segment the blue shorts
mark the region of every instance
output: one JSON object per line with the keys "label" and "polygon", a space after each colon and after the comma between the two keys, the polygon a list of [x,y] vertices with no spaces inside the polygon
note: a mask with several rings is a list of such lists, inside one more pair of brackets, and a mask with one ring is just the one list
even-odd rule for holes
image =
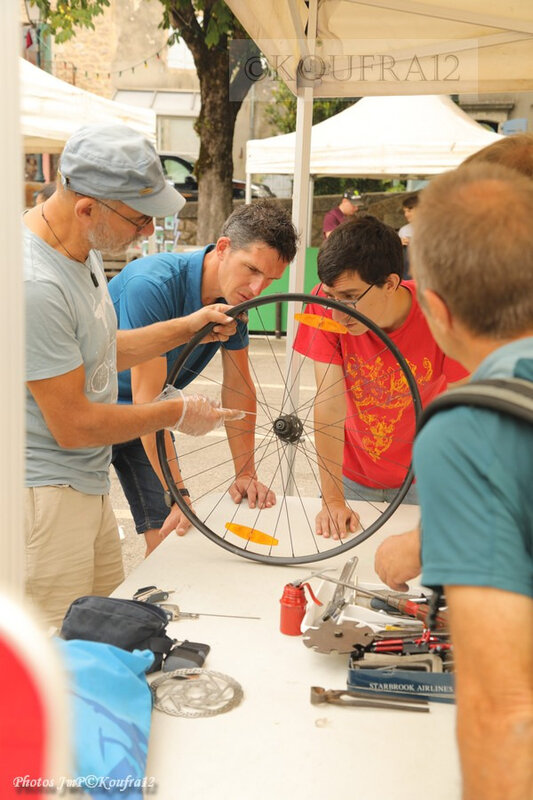
{"label": "blue shorts", "polygon": [[149,460],[140,438],[112,446],[112,462],[131,510],[137,533],[143,534],[147,531],[160,528],[168,515],[169,510],[165,503],[163,487]]}
{"label": "blue shorts", "polygon": [[[392,502],[398,491],[397,489],[380,489],[368,487],[357,483],[343,475],[343,485],[346,500],[361,500],[373,502]],[[410,504],[419,504],[418,495],[416,485],[412,484],[402,502]]]}

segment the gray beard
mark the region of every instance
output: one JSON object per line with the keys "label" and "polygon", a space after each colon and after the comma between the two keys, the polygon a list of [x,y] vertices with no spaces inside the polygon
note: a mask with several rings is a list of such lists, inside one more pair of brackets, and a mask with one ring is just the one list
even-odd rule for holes
{"label": "gray beard", "polygon": [[140,237],[138,233],[128,237],[120,236],[112,232],[105,222],[99,221],[95,225],[87,234],[88,242],[91,248],[107,253],[114,253],[122,251]]}

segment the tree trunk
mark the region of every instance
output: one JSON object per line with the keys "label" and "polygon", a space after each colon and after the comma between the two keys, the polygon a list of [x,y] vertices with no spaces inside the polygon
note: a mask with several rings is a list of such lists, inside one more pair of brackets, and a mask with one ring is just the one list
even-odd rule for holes
{"label": "tree trunk", "polygon": [[[230,80],[230,54],[228,44],[231,37],[236,35],[240,38],[244,33],[225,4],[216,0],[160,0],[165,8],[167,17],[191,50],[200,84],[201,110],[195,126],[200,138],[200,150],[195,170],[199,188],[197,243],[202,245],[215,241],[220,234],[222,225],[232,210],[232,187],[233,167],[232,148],[236,117],[250,85],[249,79],[244,82],[246,59],[239,63],[231,65],[231,85]],[[216,37],[210,32],[212,23],[219,26]],[[256,46],[251,42],[250,46],[258,53]],[[196,11],[199,7],[203,11],[196,16]]]}
{"label": "tree trunk", "polygon": [[223,223],[232,211],[232,189],[233,163],[232,148],[236,116],[241,105],[240,101],[230,102],[229,67],[229,59],[227,51],[216,50],[210,50],[202,60],[202,64],[198,71],[201,93],[201,110],[196,125],[201,144],[196,169],[199,187],[197,243],[202,245],[215,241],[219,237]]}

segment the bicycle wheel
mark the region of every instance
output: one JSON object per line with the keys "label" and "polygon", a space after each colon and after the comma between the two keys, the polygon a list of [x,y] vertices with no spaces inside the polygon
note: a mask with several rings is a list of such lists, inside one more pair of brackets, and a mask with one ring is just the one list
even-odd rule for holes
{"label": "bicycle wheel", "polygon": [[[232,392],[233,406],[249,407],[256,396],[256,416],[249,414],[242,421],[227,423],[225,431],[214,431],[201,439],[177,434],[176,449],[182,478],[191,495],[191,507],[183,500],[172,474],[172,457],[168,457],[163,430],[156,435],[160,464],[172,497],[195,527],[214,542],[239,556],[266,563],[291,564],[314,562],[345,552],[368,538],[390,518],[406,494],[412,481],[410,451],[421,406],[417,384],[400,350],[377,325],[357,311],[328,298],[303,294],[277,294],[259,297],[234,307],[229,314],[235,317],[247,313],[250,338],[247,359],[250,378],[228,387]],[[375,458],[397,477],[392,499],[389,503],[358,499],[348,501],[359,517],[360,529],[342,540],[317,536],[307,497],[321,498],[321,481],[328,480],[341,487],[344,436],[341,420],[329,419],[327,425],[320,422],[321,406],[327,393],[328,400],[343,397],[350,391],[355,400],[344,416],[358,458]],[[201,341],[213,326],[208,324],[182,350],[166,382],[180,386],[194,378],[191,390],[219,398],[223,383],[216,377],[213,361],[198,371],[192,364],[197,360]],[[236,476],[235,451],[242,461],[253,456],[258,479],[276,494],[276,504],[270,508],[249,508],[246,499],[236,505],[228,492]],[[330,311],[340,311],[368,329],[376,342],[374,357],[339,364],[342,335],[350,335],[346,327],[332,319]],[[398,447],[394,432],[401,422],[402,459],[388,452]],[[330,356],[320,353],[320,374],[315,380],[316,355],[326,341]],[[289,333],[281,338],[275,332],[281,318],[288,322]],[[224,358],[233,366],[236,351],[226,350]],[[313,304],[315,313],[308,314],[308,304]],[[373,486],[380,488],[379,475]]]}

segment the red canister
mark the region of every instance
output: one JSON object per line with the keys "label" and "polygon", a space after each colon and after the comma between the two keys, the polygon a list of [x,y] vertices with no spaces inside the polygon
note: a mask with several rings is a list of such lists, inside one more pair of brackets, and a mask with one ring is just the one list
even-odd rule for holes
{"label": "red canister", "polygon": [[295,636],[301,634],[301,624],[305,614],[307,603],[303,584],[296,586],[289,583],[284,588],[280,603],[281,607],[280,612],[280,630],[283,634]]}

